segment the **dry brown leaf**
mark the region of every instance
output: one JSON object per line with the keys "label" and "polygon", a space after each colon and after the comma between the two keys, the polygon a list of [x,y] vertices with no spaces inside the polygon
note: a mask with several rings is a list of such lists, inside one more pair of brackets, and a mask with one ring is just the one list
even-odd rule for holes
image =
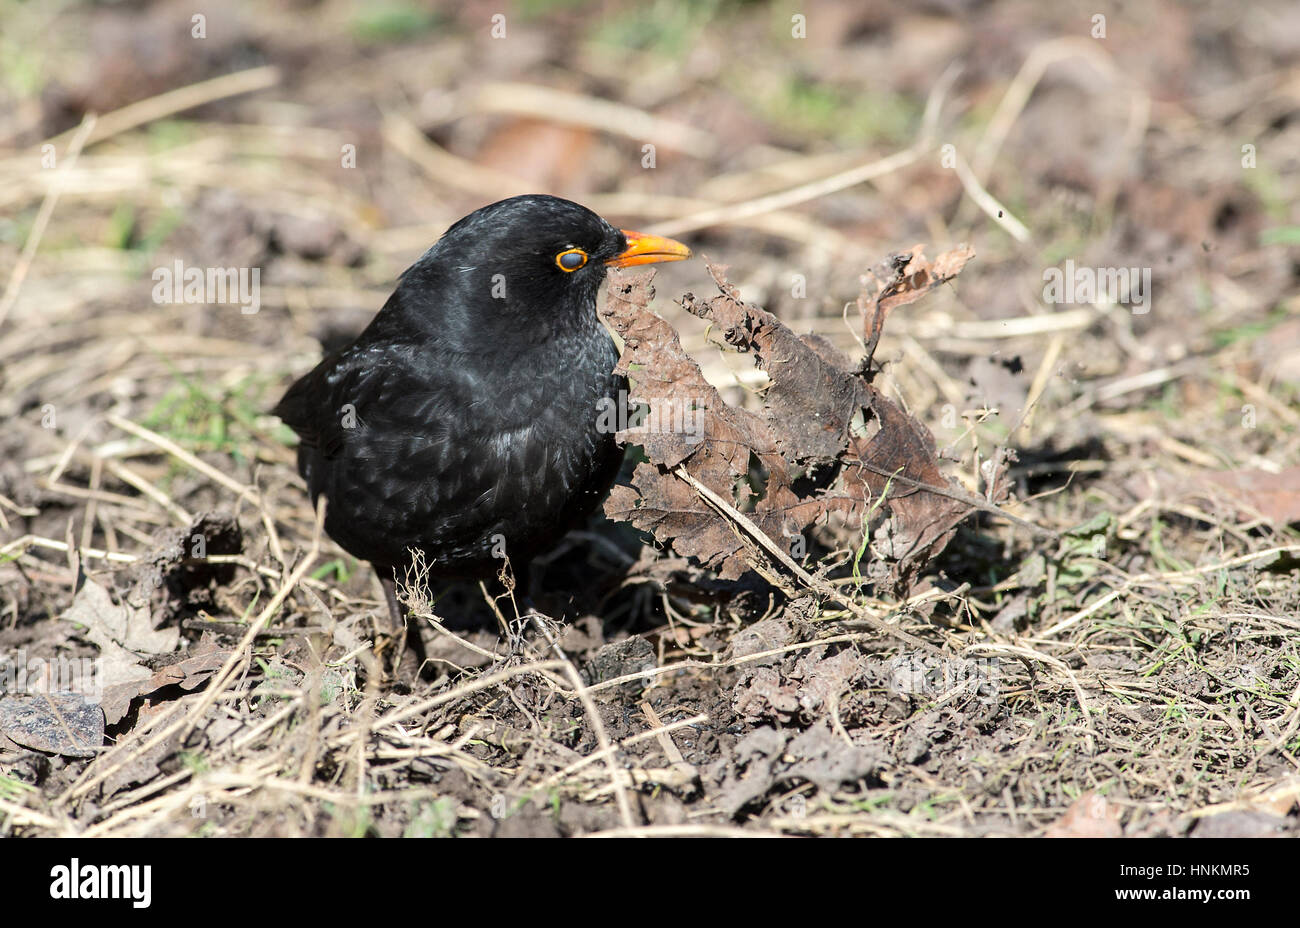
{"label": "dry brown leaf", "polygon": [[1120,808],[1091,790],[1079,797],[1056,822],[1046,830],[1044,837],[1067,838],[1091,838],[1122,837],[1123,831],[1120,822]]}
{"label": "dry brown leaf", "polygon": [[[784,551],[809,528],[834,516],[859,527],[888,517],[886,536],[895,579],[911,576],[948,542],[956,526],[973,508],[939,470],[933,438],[924,426],[880,394],[863,371],[849,371],[849,361],[819,337],[799,337],[772,314],[743,302],[725,279],[725,267],[709,266],[720,294],[704,301],[688,293],[681,301],[685,309],[713,324],[733,348],[750,354],[771,379],[761,414],[729,406],[682,348],[675,330],[647,307],[653,295],[649,273],[613,278],[602,315],[626,343],[618,368],[633,380],[632,400],[647,407],[646,419],[618,432],[620,441],[642,445],[649,461],[636,466],[630,486],[616,486],[605,505],[608,516],[650,532],[681,555],[693,557],[725,579],[737,579],[748,567],[763,570],[737,528],[673,472],[678,466],[749,519]],[[940,281],[931,265],[911,270],[909,279],[928,288]],[[954,273],[969,257],[968,251],[943,263],[944,273]],[[756,462],[766,480],[754,491],[751,463]],[[902,283],[891,291],[902,300]]]}
{"label": "dry brown leaf", "polygon": [[69,692],[57,692],[0,697],[0,734],[15,743],[34,750],[74,757],[94,756],[103,743],[105,720],[98,704],[90,701],[82,694]]}
{"label": "dry brown leaf", "polygon": [[127,713],[131,702],[151,675],[141,658],[169,654],[179,645],[179,633],[175,628],[154,629],[150,607],[115,602],[106,589],[88,578],[75,595],[71,605],[61,618],[84,627],[81,634],[99,648],[97,659],[97,679],[102,688],[100,703],[106,723],[113,726]]}
{"label": "dry brown leaf", "polygon": [[858,299],[858,306],[866,321],[867,361],[871,360],[888,314],[895,308],[917,301],[931,290],[956,276],[974,255],[974,250],[966,244],[940,255],[931,263],[924,258],[924,245],[918,244],[908,253],[895,254],[874,271],[869,271],[862,279],[863,290]]}
{"label": "dry brown leaf", "polygon": [[590,192],[598,178],[588,171],[573,171],[573,165],[590,162],[595,135],[589,129],[538,119],[516,119],[505,123],[489,135],[474,160],[477,165],[499,171],[520,179],[526,188],[546,189],[572,196]]}
{"label": "dry brown leaf", "polygon": [[125,682],[105,687],[101,701],[107,724],[114,725],[126,715],[135,697],[149,695],[167,686],[179,685],[182,690],[191,691],[204,683],[223,666],[232,652],[227,649],[219,649],[210,642],[206,641],[199,644],[191,655],[157,670],[147,679]]}
{"label": "dry brown leaf", "polygon": [[1219,489],[1226,495],[1278,525],[1300,522],[1300,466],[1277,473],[1255,470],[1245,470],[1202,474],[1199,478],[1203,484]]}
{"label": "dry brown leaf", "polygon": [[114,645],[136,654],[157,655],[171,653],[179,644],[179,632],[174,628],[155,629],[148,607],[136,607],[124,602],[120,604],[114,601],[106,589],[88,578],[77,592],[71,605],[61,618],[84,626],[86,638],[106,651]]}

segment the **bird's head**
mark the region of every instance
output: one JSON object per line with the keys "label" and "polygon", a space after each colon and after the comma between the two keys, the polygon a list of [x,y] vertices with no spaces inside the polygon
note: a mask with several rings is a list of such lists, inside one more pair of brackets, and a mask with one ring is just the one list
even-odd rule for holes
{"label": "bird's head", "polygon": [[533,326],[545,319],[557,319],[591,312],[597,292],[609,268],[681,260],[692,256],[688,248],[675,240],[618,229],[592,211],[572,201],[545,195],[524,195],[496,202],[473,212],[450,227],[440,240],[404,276],[403,285],[459,293],[458,305],[472,306],[480,324],[487,317]]}

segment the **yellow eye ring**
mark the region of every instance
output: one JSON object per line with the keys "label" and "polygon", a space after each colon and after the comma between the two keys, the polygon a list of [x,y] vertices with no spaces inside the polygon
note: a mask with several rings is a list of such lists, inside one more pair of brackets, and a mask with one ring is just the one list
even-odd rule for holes
{"label": "yellow eye ring", "polygon": [[585,266],[588,260],[588,255],[583,249],[574,247],[558,253],[555,260],[558,267],[566,273],[571,273]]}

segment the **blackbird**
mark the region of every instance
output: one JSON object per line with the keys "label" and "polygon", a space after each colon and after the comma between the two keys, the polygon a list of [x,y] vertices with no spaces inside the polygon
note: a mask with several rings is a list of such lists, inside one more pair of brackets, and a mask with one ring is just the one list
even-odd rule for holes
{"label": "blackbird", "polygon": [[292,385],[273,411],[299,435],[298,466],[313,499],[327,496],[325,530],[344,550],[375,565],[395,623],[402,621],[395,594],[394,573],[411,565],[411,549],[421,551],[432,576],[470,580],[495,574],[507,556],[519,581],[530,561],[594,511],[616,476],[623,455],[608,424],[610,409],[625,401],[626,380],[613,372],[619,354],[596,314],[596,294],[609,268],[684,259],[692,253],[677,241],[616,228],[578,203],[543,195],[525,195],[491,203],[458,221],[404,273],[385,305],[355,341],[330,355]]}

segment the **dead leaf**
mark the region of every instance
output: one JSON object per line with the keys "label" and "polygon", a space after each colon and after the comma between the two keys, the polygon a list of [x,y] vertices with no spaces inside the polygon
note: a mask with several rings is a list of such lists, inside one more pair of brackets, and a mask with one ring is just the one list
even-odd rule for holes
{"label": "dead leaf", "polygon": [[908,253],[895,254],[874,271],[869,271],[862,279],[862,292],[859,297],[858,306],[866,321],[867,362],[871,361],[887,316],[895,308],[915,302],[931,290],[956,276],[974,256],[974,250],[968,245],[962,245],[937,257],[934,262],[927,262],[924,256],[924,245],[918,244]]}
{"label": "dead leaf", "polygon": [[[147,783],[161,775],[160,764],[176,753],[180,746],[180,733],[178,732],[114,769],[101,788],[102,795],[111,796],[125,788]],[[137,737],[148,737],[152,732]]]}
{"label": "dead leaf", "polygon": [[139,655],[153,655],[166,654],[175,650],[179,642],[179,631],[173,628],[155,630],[148,608],[115,603],[106,589],[88,578],[77,593],[71,605],[61,618],[84,626],[86,638],[104,650],[116,646]]}
{"label": "dead leaf", "polygon": [[491,133],[475,157],[475,164],[500,171],[519,179],[529,188],[546,189],[573,196],[590,192],[597,178],[589,171],[573,171],[573,165],[589,163],[595,138],[592,132],[586,128],[537,119],[518,119],[509,121]]}
{"label": "dead leaf", "polygon": [[100,702],[108,725],[115,725],[129,711],[132,701],[138,696],[147,696],[169,685],[178,685],[182,690],[191,691],[203,684],[222,667],[232,652],[227,649],[218,649],[212,642],[204,641],[197,646],[193,654],[155,671],[148,679],[122,683],[106,688]]}
{"label": "dead leaf", "polygon": [[105,686],[100,697],[100,706],[104,714],[106,725],[111,726],[115,725],[129,712],[132,701],[140,692],[140,683],[131,681]]}
{"label": "dead leaf", "polygon": [[1279,473],[1270,473],[1258,470],[1245,470],[1202,474],[1198,477],[1202,483],[1220,490],[1226,495],[1278,525],[1300,522],[1300,467],[1294,467]]}
{"label": "dead leaf", "polygon": [[[649,461],[636,466],[629,485],[615,486],[604,507],[607,515],[653,533],[657,539],[730,581],[752,567],[773,579],[743,532],[673,471],[681,464],[689,475],[754,522],[773,543],[786,551],[808,529],[833,517],[859,528],[887,521],[888,554],[895,563],[894,579],[910,578],[949,541],[957,524],[973,510],[963,493],[940,472],[933,438],[925,427],[879,393],[862,370],[849,371],[849,361],[821,338],[798,336],[771,314],[741,301],[719,265],[709,267],[721,294],[705,301],[687,293],[682,307],[711,323],[736,350],[750,354],[771,379],[761,414],[729,406],[683,349],[673,328],[649,309],[651,275],[621,275],[613,279],[602,315],[625,341],[618,369],[634,382],[632,401],[645,406],[646,416],[618,432],[619,441],[641,445]],[[957,272],[969,257],[968,248],[931,266],[916,254],[906,266],[911,277],[891,290],[895,304],[904,301],[908,286],[928,288]]]}
{"label": "dead leaf", "polygon": [[34,750],[74,757],[93,757],[104,740],[104,716],[98,704],[88,701],[82,694],[66,692],[0,697],[0,733],[15,743]]}
{"label": "dead leaf", "polygon": [[88,578],[61,619],[84,626],[83,636],[98,647],[97,679],[102,688],[98,699],[107,725],[116,725],[128,711],[132,700],[142,692],[148,692],[158,687],[145,688],[153,674],[142,662],[142,658],[172,653],[180,643],[177,629],[154,629],[149,608],[114,602],[108,591]]}
{"label": "dead leaf", "polygon": [[1264,382],[1279,382],[1294,386],[1300,384],[1300,318],[1293,318],[1282,322],[1254,341],[1251,350],[1252,361],[1258,366],[1258,373],[1252,378]]}
{"label": "dead leaf", "polygon": [[1044,836],[1055,838],[1101,838],[1122,836],[1123,832],[1120,822],[1120,808],[1091,790],[1075,800],[1059,820],[1048,828]]}
{"label": "dead leaf", "polygon": [[140,686],[140,694],[147,694],[168,685],[179,685],[183,690],[191,691],[204,683],[225,664],[232,652],[228,649],[219,649],[209,640],[200,643],[190,655],[172,664],[161,668],[147,681]]}

